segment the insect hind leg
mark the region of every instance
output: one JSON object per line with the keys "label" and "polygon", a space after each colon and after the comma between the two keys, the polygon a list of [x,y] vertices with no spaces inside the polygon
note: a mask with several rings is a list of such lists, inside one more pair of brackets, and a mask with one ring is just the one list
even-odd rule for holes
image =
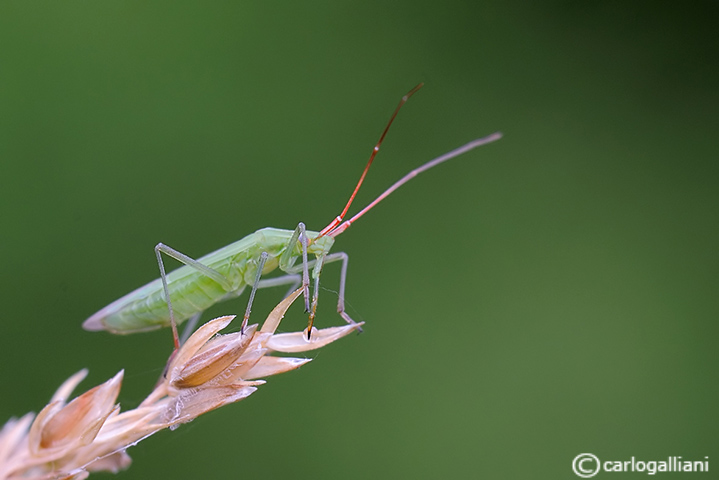
{"label": "insect hind leg", "polygon": [[231,290],[231,284],[227,278],[215,270],[188,256],[162,243],[158,243],[155,247],[155,251],[160,271],[164,294],[168,307],[175,348],[177,351],[181,344],[180,338],[178,332],[171,301],[166,272],[162,258],[162,253],[182,263],[195,269],[214,280],[228,290]]}

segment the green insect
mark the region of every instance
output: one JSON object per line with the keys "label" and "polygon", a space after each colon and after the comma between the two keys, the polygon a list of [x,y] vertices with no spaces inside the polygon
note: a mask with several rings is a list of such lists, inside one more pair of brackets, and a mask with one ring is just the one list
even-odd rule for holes
{"label": "green insect", "polygon": [[[355,323],[345,311],[345,289],[348,261],[348,255],[343,252],[330,253],[336,237],[395,190],[422,172],[482,145],[498,140],[502,134],[498,132],[470,142],[423,165],[404,176],[358,213],[348,220],[344,219],[391,125],[402,106],[423,84],[419,84],[402,98],[379,139],[351,196],[342,212],[321,231],[308,231],[302,222],[293,230],[264,228],[214,252],[195,260],[160,242],[155,249],[161,277],[113,302],[90,317],[82,324],[85,329],[93,331],[106,330],[120,335],[150,330],[171,325],[176,350],[181,343],[177,330],[178,324],[190,319],[186,331],[188,336],[202,313],[215,303],[239,296],[248,285],[252,287],[242,326],[246,326],[257,289],[285,285],[296,288],[302,284],[306,310],[309,314],[307,335],[310,339],[317,306],[320,275],[324,265],[331,262],[341,262],[337,312],[347,323]],[[162,253],[185,265],[166,275]],[[262,278],[278,268],[285,274],[272,278]],[[310,274],[313,281],[313,292],[310,298]]]}

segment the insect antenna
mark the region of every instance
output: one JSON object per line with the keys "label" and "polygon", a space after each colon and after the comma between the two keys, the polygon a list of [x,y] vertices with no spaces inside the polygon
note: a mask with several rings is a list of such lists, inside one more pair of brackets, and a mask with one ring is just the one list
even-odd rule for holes
{"label": "insect antenna", "polygon": [[330,237],[335,237],[347,229],[354,222],[383,200],[398,188],[419,174],[449,160],[480,146],[499,140],[503,136],[499,131],[485,137],[474,140],[460,147],[430,161],[419,167],[413,170],[396,182],[362,210],[351,218],[343,222],[327,233]]}
{"label": "insect antenna", "polygon": [[328,234],[339,225],[341,224],[355,197],[362,184],[369,169],[389,129],[401,108],[413,94],[419,90],[424,84],[420,83],[403,96],[386,126],[379,140],[374,147],[369,159],[357,184],[342,212],[327,226],[319,233],[318,238]]}

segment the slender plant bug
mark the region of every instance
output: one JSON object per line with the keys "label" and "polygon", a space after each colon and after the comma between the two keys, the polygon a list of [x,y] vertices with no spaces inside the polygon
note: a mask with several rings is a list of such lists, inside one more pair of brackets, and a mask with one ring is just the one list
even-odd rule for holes
{"label": "slender plant bug", "polygon": [[[342,212],[320,231],[309,231],[302,222],[293,230],[263,228],[233,243],[196,260],[160,242],[155,249],[161,277],[111,303],[87,319],[82,326],[91,331],[106,330],[119,335],[150,330],[164,326],[171,326],[176,350],[181,343],[176,325],[190,319],[186,331],[188,336],[202,313],[215,303],[239,296],[248,285],[252,287],[242,325],[243,331],[247,324],[256,290],[262,288],[286,285],[293,289],[302,285],[306,310],[309,314],[307,337],[310,338],[317,307],[320,275],[324,264],[341,261],[341,271],[337,311],[347,323],[356,324],[345,311],[345,289],[348,261],[348,255],[343,252],[329,253],[336,238],[361,217],[398,188],[419,174],[482,145],[501,139],[499,132],[475,140],[430,161],[406,174],[358,213],[345,221],[345,217],[389,129],[402,106],[424,84],[419,84],[401,99],[373,150],[360,178]],[[166,275],[162,253],[185,265]],[[271,278],[263,278],[278,267],[284,275]],[[310,298],[310,275],[313,282],[313,290]]]}

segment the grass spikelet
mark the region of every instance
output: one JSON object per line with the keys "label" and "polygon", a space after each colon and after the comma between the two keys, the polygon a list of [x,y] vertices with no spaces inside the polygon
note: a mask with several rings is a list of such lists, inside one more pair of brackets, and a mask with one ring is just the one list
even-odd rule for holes
{"label": "grass spikelet", "polygon": [[123,370],[109,380],[68,401],[72,392],[87,374],[87,370],[80,371],[65,381],[53,396],[49,404],[36,415],[29,413],[19,419],[11,418],[0,431],[0,480],[39,480],[62,479],[81,480],[98,471],[118,472],[130,466],[131,459],[125,450],[164,428],[173,429],[219,407],[233,403],[252,395],[264,381],[259,379],[295,369],[309,361],[305,359],[272,356],[273,352],[302,352],[326,345],[358,329],[361,323],[312,332],[312,341],[308,341],[306,333],[275,335],[276,328],[289,307],[302,292],[299,288],[276,306],[260,329],[254,324],[240,332],[224,335],[219,334],[235,317],[223,317],[210,321],[198,329],[169,361],[165,373],[154,389],[137,408],[123,412],[116,402],[123,378]]}

